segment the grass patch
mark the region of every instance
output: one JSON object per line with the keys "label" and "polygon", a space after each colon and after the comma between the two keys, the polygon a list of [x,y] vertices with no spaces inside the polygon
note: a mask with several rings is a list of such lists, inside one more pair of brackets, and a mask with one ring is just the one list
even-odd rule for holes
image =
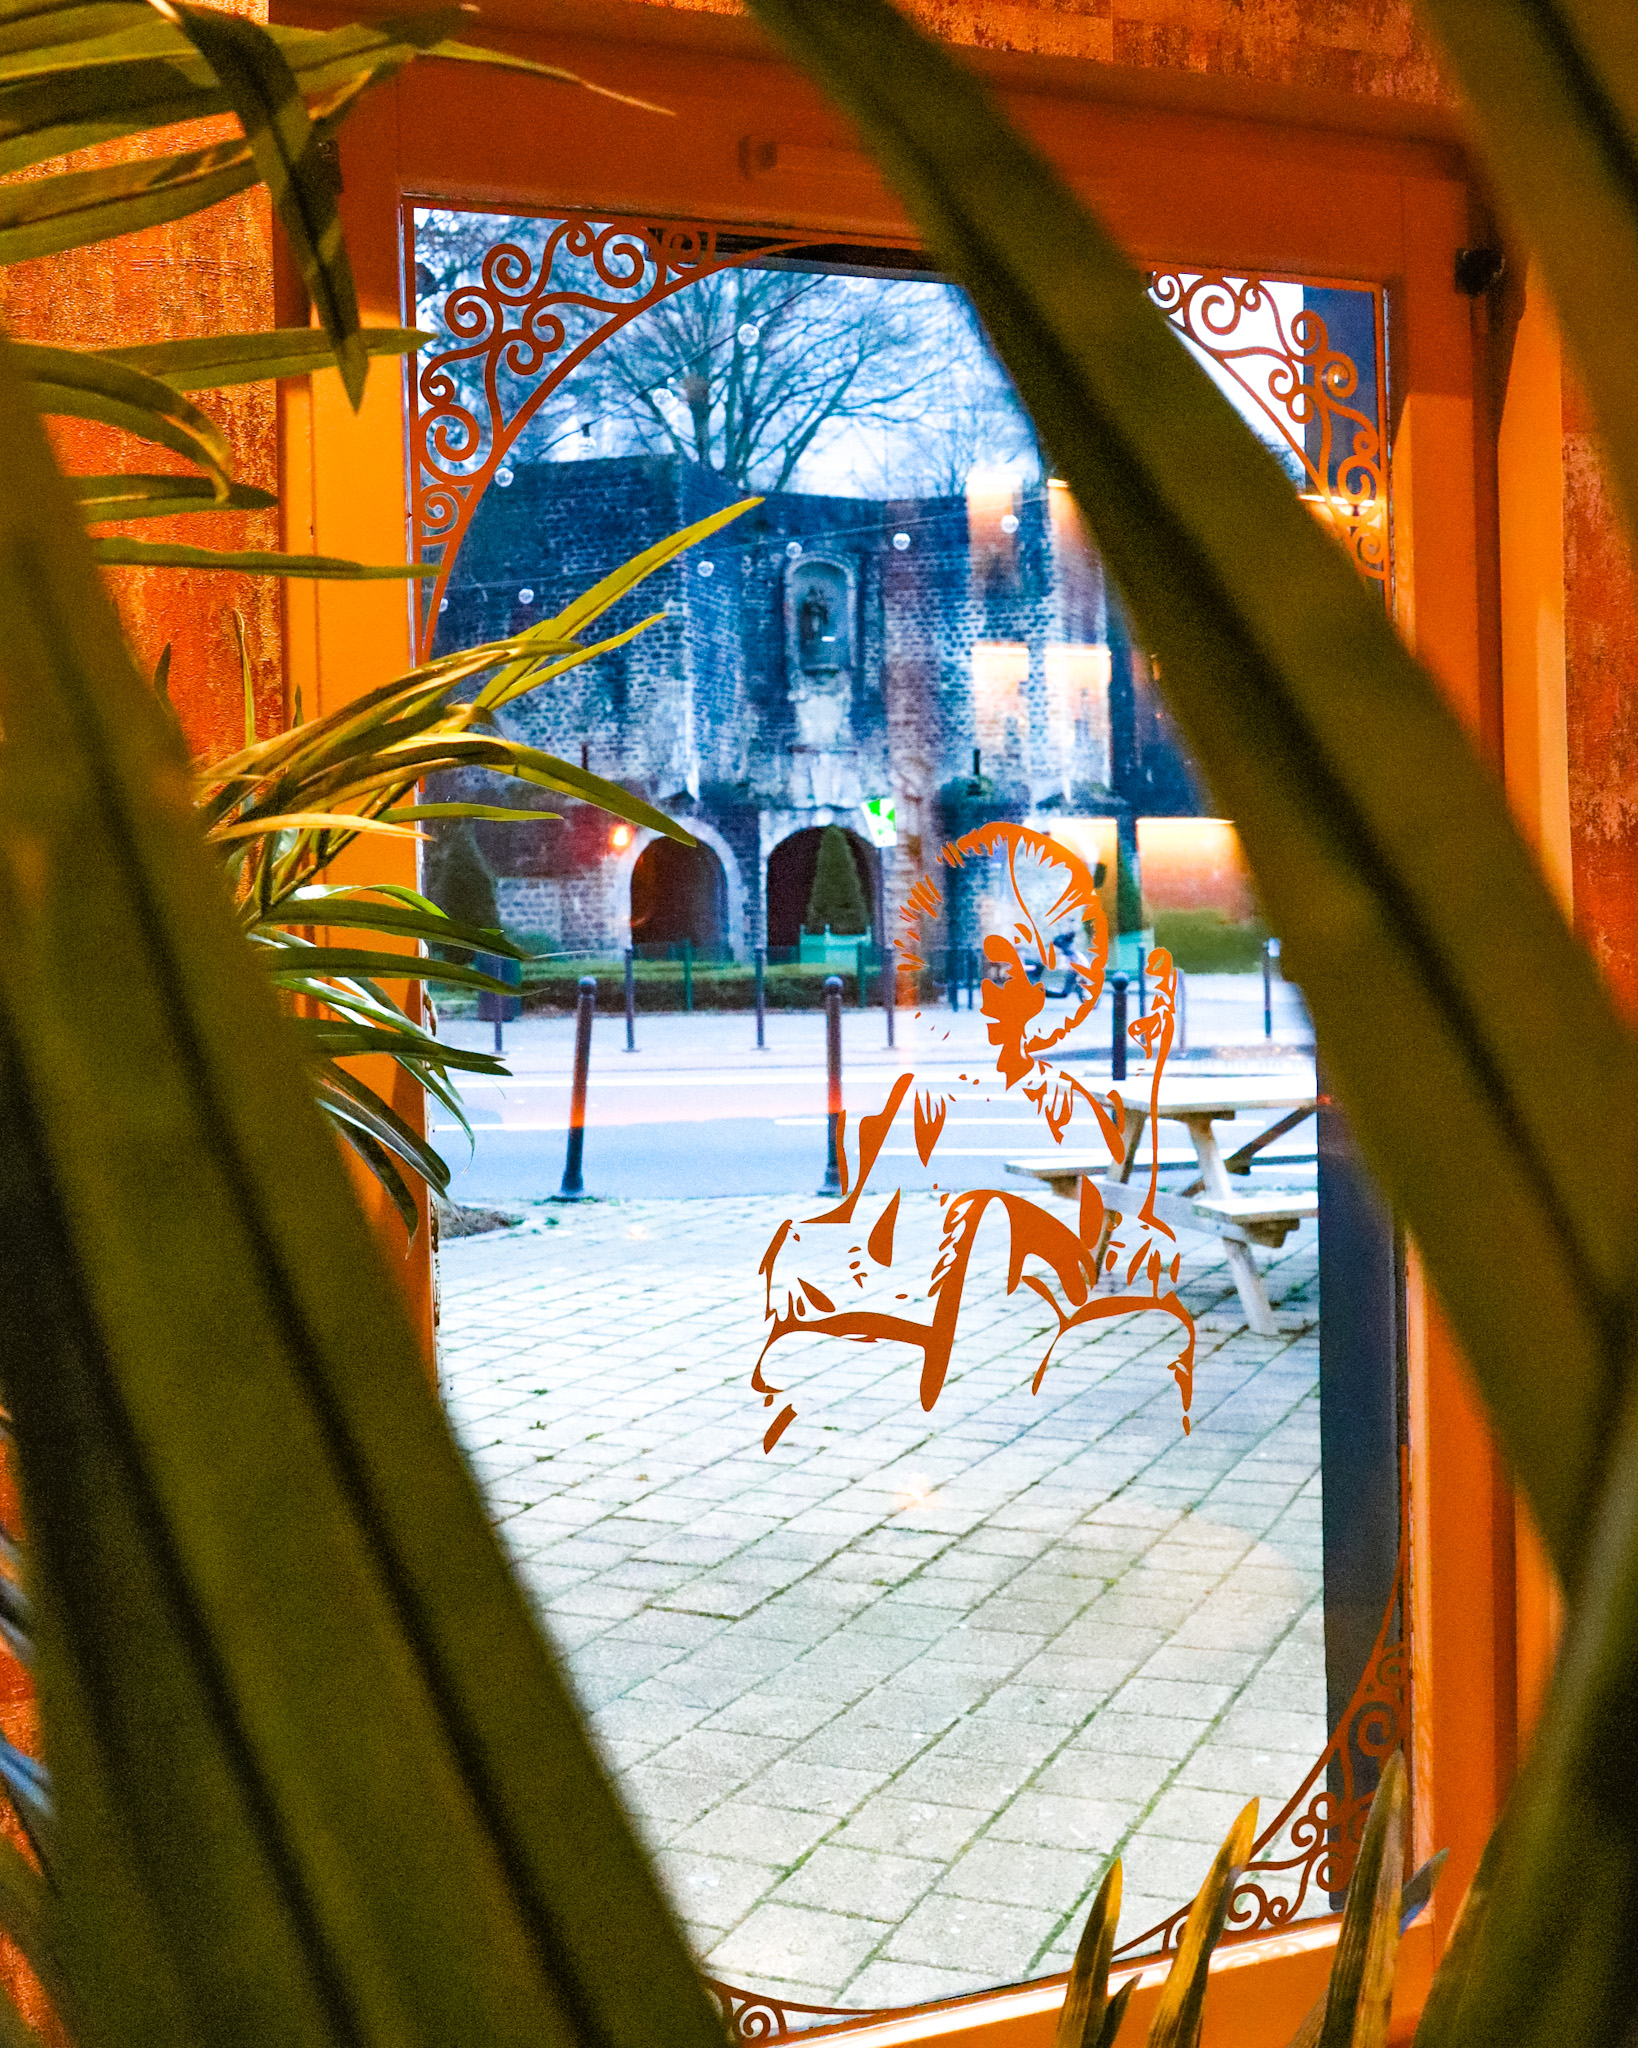
{"label": "grass patch", "polygon": [[1155,944],[1170,951],[1177,966],[1188,973],[1255,972],[1261,967],[1261,947],[1270,934],[1262,920],[1230,921],[1214,910],[1156,912],[1154,919]]}

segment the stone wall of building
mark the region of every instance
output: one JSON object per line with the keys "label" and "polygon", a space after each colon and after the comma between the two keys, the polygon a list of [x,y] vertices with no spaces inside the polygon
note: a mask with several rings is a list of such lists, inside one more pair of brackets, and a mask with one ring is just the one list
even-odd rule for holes
{"label": "stone wall of building", "polygon": [[[902,832],[887,878],[895,902],[976,802],[985,816],[1044,817],[1130,810],[1120,785],[1142,769],[1134,718],[1119,750],[1111,710],[1112,653],[1103,576],[1066,493],[1054,484],[911,501],[774,493],[622,598],[597,630],[610,635],[652,619],[631,642],[555,680],[505,714],[507,730],[558,757],[605,775],[682,820],[716,847],[740,914],[727,938],[737,953],[764,938],[767,861],[790,835],[837,821],[857,832],[866,798],[892,797]],[[514,464],[482,501],[452,576],[438,634],[440,651],[502,636],[554,615],[616,563],[735,499],[725,480],[678,457],[634,457]],[[566,950],[608,950],[627,943],[632,844],[601,811],[552,799],[563,822],[480,827],[507,921]],[[1172,765],[1170,779],[1193,810],[1187,779]],[[1150,748],[1172,745],[1156,727]]]}

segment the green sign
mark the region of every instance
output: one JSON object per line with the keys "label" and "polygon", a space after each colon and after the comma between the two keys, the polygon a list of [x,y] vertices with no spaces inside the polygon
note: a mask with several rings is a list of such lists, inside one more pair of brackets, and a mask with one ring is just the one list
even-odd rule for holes
{"label": "green sign", "polygon": [[862,806],[868,836],[873,844],[880,849],[897,845],[896,807],[892,798],[880,797],[866,800]]}

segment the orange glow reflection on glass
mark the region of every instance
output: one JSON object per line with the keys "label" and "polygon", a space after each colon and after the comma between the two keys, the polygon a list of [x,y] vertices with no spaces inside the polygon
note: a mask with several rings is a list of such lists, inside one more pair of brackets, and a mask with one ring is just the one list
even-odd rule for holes
{"label": "orange glow reflection on glass", "polygon": [[[1025,1288],[1050,1309],[1057,1324],[1033,1378],[1038,1393],[1058,1341],[1072,1328],[1143,1311],[1160,1311],[1177,1323],[1183,1342],[1171,1364],[1188,1433],[1196,1339],[1193,1318],[1175,1290],[1180,1267],[1173,1231],[1153,1213],[1159,1166],[1159,1088],[1174,1034],[1178,975],[1169,953],[1157,947],[1147,958],[1154,998],[1148,1013],[1129,1025],[1129,1036],[1154,1063],[1149,1085],[1150,1171],[1132,1185],[1134,1249],[1122,1241],[1124,1291],[1097,1296],[1099,1276],[1118,1265],[1111,1233],[1124,1218],[1083,1173],[1076,1227],[1022,1195],[992,1188],[940,1195],[942,1235],[926,1283],[902,1311],[847,1305],[792,1271],[788,1282],[779,1277],[782,1252],[800,1242],[809,1268],[826,1240],[802,1233],[839,1232],[827,1268],[859,1288],[892,1267],[901,1191],[895,1190],[871,1221],[854,1221],[882,1148],[916,1082],[913,1072],[900,1073],[883,1107],[858,1122],[856,1175],[850,1172],[845,1111],[838,1116],[837,1149],[843,1200],[820,1215],[781,1223],[762,1258],[767,1334],[751,1383],[769,1408],[786,1389],[769,1382],[764,1370],[775,1345],[793,1334],[826,1335],[858,1343],[902,1342],[922,1356],[920,1402],[931,1411],[946,1380],[977,1235],[986,1216],[996,1211],[1008,1231],[1007,1296]],[[1058,1145],[1077,1111],[1090,1111],[1114,1169],[1125,1165],[1125,1106],[1118,1091],[1103,1098],[1048,1057],[1091,1015],[1103,987],[1109,931],[1091,869],[1072,849],[1022,825],[996,821],[943,846],[938,864],[957,871],[971,860],[1004,860],[1014,922],[984,939],[983,955],[997,973],[983,982],[979,1001],[1003,1086],[1030,1103]],[[943,892],[931,875],[922,875],[903,904],[896,948],[906,969],[923,968],[924,932],[943,907]],[[941,1139],[952,1094],[926,1086],[916,1092],[912,1112],[916,1152],[925,1167]],[[1021,857],[1049,876],[1058,894],[1042,917],[1029,908],[1018,869]],[[1056,1030],[1045,1027],[1046,974],[1062,969],[1071,975],[1070,1010]],[[771,1451],[798,1412],[788,1401],[766,1429],[764,1450]],[[1075,931],[1085,934],[1086,957],[1076,957]],[[925,1319],[912,1312],[917,1299],[928,1305]]]}
{"label": "orange glow reflection on glass", "polygon": [[617,824],[610,832],[610,846],[616,850],[622,850],[631,843],[633,835],[632,828],[625,824]]}

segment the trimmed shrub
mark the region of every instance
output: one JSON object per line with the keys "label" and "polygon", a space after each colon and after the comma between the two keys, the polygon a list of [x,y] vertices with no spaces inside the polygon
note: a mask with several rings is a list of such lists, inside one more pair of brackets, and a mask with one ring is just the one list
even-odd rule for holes
{"label": "trimmed shrub", "polygon": [[468,925],[493,928],[500,925],[494,878],[477,843],[471,820],[463,818],[441,830],[426,851],[423,876],[424,892],[449,916]]}
{"label": "trimmed shrub", "polygon": [[805,915],[804,929],[815,938],[828,930],[835,936],[861,935],[869,930],[871,921],[865,894],[847,835],[841,827],[833,824],[825,828],[819,847],[815,876]]}

